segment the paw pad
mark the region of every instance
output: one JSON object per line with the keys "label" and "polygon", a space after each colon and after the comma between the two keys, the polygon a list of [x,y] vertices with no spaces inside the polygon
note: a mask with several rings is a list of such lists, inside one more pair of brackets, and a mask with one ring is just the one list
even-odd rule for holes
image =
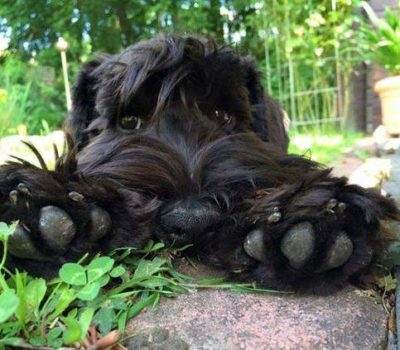
{"label": "paw pad", "polygon": [[345,232],[341,232],[337,237],[334,243],[328,251],[325,259],[325,263],[323,265],[322,270],[328,270],[336,268],[345,264],[350,257],[353,251],[353,244],[352,242]]}
{"label": "paw pad", "polygon": [[44,239],[50,247],[56,250],[61,251],[65,251],[72,240],[75,236],[76,232],[76,228],[74,223],[70,216],[63,210],[58,207],[54,206],[47,206],[40,209],[39,229]]}
{"label": "paw pad", "polygon": [[8,251],[14,256],[20,258],[43,261],[50,260],[50,259],[39,251],[34,244],[30,236],[30,232],[20,224],[18,224],[13,234],[9,237],[8,242]]}
{"label": "paw pad", "polygon": [[265,254],[264,233],[260,230],[253,230],[252,232],[247,235],[244,242],[243,247],[246,253],[251,257],[259,261],[261,261],[265,260]]}
{"label": "paw pad", "polygon": [[109,214],[103,209],[99,207],[95,207],[95,208],[91,210],[90,214],[91,220],[91,226],[89,236],[91,241],[95,241],[100,239],[108,233],[111,228],[112,222]]}
{"label": "paw pad", "polygon": [[311,255],[314,249],[315,243],[315,237],[313,228],[311,224],[307,222],[303,222],[296,225],[291,228],[284,237],[281,242],[281,249],[282,253],[286,256],[289,261],[290,265],[295,268],[299,268],[303,266],[307,260]]}

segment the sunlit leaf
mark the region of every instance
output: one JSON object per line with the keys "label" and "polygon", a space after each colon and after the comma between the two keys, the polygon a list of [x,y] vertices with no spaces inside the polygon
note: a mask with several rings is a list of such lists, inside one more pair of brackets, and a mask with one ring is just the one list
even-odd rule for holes
{"label": "sunlit leaf", "polygon": [[106,306],[107,307],[103,307],[97,311],[93,319],[93,322],[97,325],[99,330],[100,330],[101,334],[105,335],[111,331],[113,324],[113,323],[116,319],[116,317],[114,309]]}
{"label": "sunlit leaf", "polygon": [[47,288],[45,280],[41,278],[37,278],[29,282],[25,289],[26,301],[28,305],[32,306],[35,310],[39,310],[40,303],[41,303],[45,295]]}
{"label": "sunlit leaf", "polygon": [[77,295],[77,296],[80,300],[89,301],[94,300],[97,296],[99,293],[100,289],[100,285],[97,281],[87,284],[87,285],[81,289]]}
{"label": "sunlit leaf", "polygon": [[90,282],[95,280],[99,278],[111,270],[114,264],[114,259],[113,259],[109,257],[98,257],[93,260],[87,267],[88,275],[88,281]]}
{"label": "sunlit leaf", "polygon": [[121,265],[119,265],[115,267],[115,268],[110,271],[110,276],[114,278],[116,278],[122,276],[126,271],[126,269]]}
{"label": "sunlit leaf", "polygon": [[82,335],[80,326],[77,320],[73,318],[63,318],[63,322],[65,323],[66,329],[63,334],[63,340],[65,344],[71,344],[75,342],[80,340]]}
{"label": "sunlit leaf", "polygon": [[68,284],[73,285],[85,285],[87,281],[85,270],[81,265],[74,263],[65,263],[61,268],[59,272],[59,277],[60,275],[61,280]]}
{"label": "sunlit leaf", "polygon": [[81,330],[81,334],[84,335],[88,334],[87,333],[93,318],[95,309],[91,308],[86,308],[81,314],[79,318],[79,325]]}
{"label": "sunlit leaf", "polygon": [[3,291],[0,295],[0,323],[2,323],[9,319],[14,313],[17,309],[19,302],[19,300],[15,293],[14,289],[10,289]]}
{"label": "sunlit leaf", "polygon": [[138,265],[133,276],[138,278],[141,277],[151,276],[160,271],[161,268],[166,262],[165,258],[157,257],[156,257],[152,260],[141,260]]}

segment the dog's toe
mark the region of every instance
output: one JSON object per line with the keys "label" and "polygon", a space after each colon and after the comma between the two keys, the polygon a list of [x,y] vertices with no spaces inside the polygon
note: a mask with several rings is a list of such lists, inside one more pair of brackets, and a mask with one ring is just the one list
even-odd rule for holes
{"label": "dog's toe", "polygon": [[345,232],[340,232],[335,241],[326,254],[325,261],[322,266],[321,271],[330,270],[341,266],[345,264],[351,256],[353,252],[353,243]]}
{"label": "dog's toe", "polygon": [[251,257],[259,261],[264,261],[266,256],[265,251],[264,234],[262,230],[258,229],[251,231],[246,237],[244,242],[243,247],[246,253]]}
{"label": "dog's toe", "polygon": [[95,207],[95,208],[91,210],[90,214],[91,220],[91,226],[90,230],[89,237],[91,241],[96,241],[102,238],[110,231],[112,223],[110,216],[105,210],[99,207]]}
{"label": "dog's toe", "polygon": [[32,240],[29,231],[20,224],[18,224],[13,234],[9,237],[8,242],[8,251],[14,256],[20,258],[35,260],[44,261],[50,260],[48,257],[41,253]]}
{"label": "dog's toe", "polygon": [[313,228],[310,222],[302,222],[292,227],[286,234],[282,239],[280,248],[283,254],[288,259],[291,266],[295,268],[299,268],[303,266],[306,262],[308,258],[312,255],[315,245],[315,236]]}
{"label": "dog's toe", "polygon": [[75,236],[76,232],[76,228],[74,223],[72,219],[69,214],[62,209],[58,207],[50,205],[50,206],[43,207],[40,211],[39,228],[43,238],[45,240],[49,247],[58,251],[65,251],[68,247],[69,243],[72,241]]}

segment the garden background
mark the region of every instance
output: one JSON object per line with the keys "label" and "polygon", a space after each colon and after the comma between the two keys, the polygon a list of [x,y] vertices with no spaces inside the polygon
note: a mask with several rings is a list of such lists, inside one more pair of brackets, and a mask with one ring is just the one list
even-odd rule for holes
{"label": "garden background", "polygon": [[[2,0],[0,7],[0,136],[12,134],[46,134],[51,130],[61,127],[66,111],[60,56],[54,45],[61,35],[68,41],[70,48],[67,53],[69,76],[72,81],[83,62],[98,52],[114,53],[139,40],[150,37],[159,32],[173,32],[196,33],[214,37],[218,43],[224,43],[256,58],[263,76],[266,91],[280,101],[292,120],[292,132],[331,132],[335,130],[371,131],[380,123],[380,112],[370,88],[377,70],[372,70],[368,60],[370,48],[365,42],[359,23],[365,21],[360,0],[269,0],[263,1],[223,0],[168,0],[154,1],[132,0],[108,0],[102,1],[62,0]],[[379,14],[385,5],[396,7],[397,1],[369,1]]]}

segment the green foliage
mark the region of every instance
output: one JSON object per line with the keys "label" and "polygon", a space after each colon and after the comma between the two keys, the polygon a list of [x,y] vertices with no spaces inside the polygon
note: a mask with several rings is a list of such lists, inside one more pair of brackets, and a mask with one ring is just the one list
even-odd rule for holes
{"label": "green foliage", "polygon": [[0,241],[3,245],[3,258],[0,264],[0,350],[8,345],[29,344],[33,346],[49,346],[55,348],[83,341],[87,335],[89,327],[93,324],[103,336],[115,329],[124,332],[127,322],[146,308],[157,305],[161,296],[170,297],[198,288],[221,288],[239,292],[272,293],[276,291],[258,289],[250,284],[229,284],[223,279],[210,279],[193,283],[192,278],[176,272],[171,263],[171,252],[165,252],[163,244],[150,242],[144,249],[138,250],[125,248],[115,251],[112,256],[97,256],[87,263],[87,257],[83,257],[78,263],[65,263],[59,271],[59,277],[47,282],[40,278],[35,278],[20,272],[12,273],[5,268],[4,264],[6,257],[8,236],[12,234],[15,228],[0,222]]}
{"label": "green foliage", "polygon": [[400,74],[400,8],[395,12],[388,8],[385,9],[385,16],[382,20],[378,18],[368,3],[364,1],[363,6],[367,13],[372,25],[373,26],[365,24],[362,31],[365,36],[365,41],[367,45],[368,53],[372,60],[386,69],[390,74],[395,75]]}
{"label": "green foliage", "polygon": [[44,80],[47,69],[49,75],[54,74],[54,70],[50,67],[45,68],[25,63],[19,59],[14,55],[8,55],[0,66],[0,136],[18,133],[23,133],[39,134],[45,127],[52,128],[59,126],[65,113],[64,102],[61,90],[57,88],[57,83],[54,77],[52,82]]}
{"label": "green foliage", "polygon": [[339,99],[338,86],[348,86],[350,75],[357,64],[363,60],[362,52],[359,47],[360,33],[355,29],[360,20],[358,12],[359,0],[336,1],[336,7],[331,0],[306,1],[302,0],[288,1],[272,1],[254,2],[252,15],[246,18],[247,28],[251,27],[255,31],[254,35],[247,35],[243,37],[240,44],[246,44],[255,52],[265,77],[265,86],[271,95],[277,97],[289,115],[292,121],[292,128],[300,130],[303,126],[315,125],[323,126],[327,125],[337,128],[341,126],[338,122],[339,117],[343,120],[347,114],[348,94],[342,93],[343,100]]}
{"label": "green foliage", "polygon": [[[71,78],[75,76],[76,68],[96,51],[114,53],[135,42],[161,32],[195,33],[214,37],[219,42],[240,48],[241,52],[255,57],[264,75],[267,92],[273,96],[277,97],[294,121],[294,126],[315,122],[345,116],[348,103],[346,93],[341,94],[343,101],[338,98],[337,81],[340,77],[342,86],[347,86],[354,66],[363,60],[363,52],[360,48],[361,34],[357,27],[360,21],[359,0],[301,0],[287,1],[267,0],[263,1],[225,0],[177,0],[148,1],[134,0],[76,1],[72,0],[27,0],[23,1],[3,0],[0,6],[0,31],[10,37],[10,53],[18,53],[25,63],[34,54],[38,64],[52,66],[59,72],[60,60],[54,44],[59,36],[64,36],[69,42],[68,60],[72,65],[70,73]],[[62,85],[57,85],[58,95],[62,96]],[[47,101],[42,98],[37,100],[47,107]]]}
{"label": "green foliage", "polygon": [[[0,31],[7,32],[11,26],[11,47],[23,52],[28,58],[33,51],[38,53],[43,63],[54,65],[58,60],[58,52],[53,48],[58,36],[63,35],[70,44],[69,56],[74,60],[79,61],[88,50],[96,52],[100,51],[114,53],[127,46],[141,39],[150,37],[156,33],[165,31],[192,32],[213,36],[223,42],[223,21],[220,15],[221,2],[217,0],[203,1],[170,0],[154,1],[128,0],[82,1],[68,0],[45,0],[41,1],[31,0],[18,1],[10,0],[3,0],[0,5]],[[229,0],[225,2],[229,6],[234,2]]]}

